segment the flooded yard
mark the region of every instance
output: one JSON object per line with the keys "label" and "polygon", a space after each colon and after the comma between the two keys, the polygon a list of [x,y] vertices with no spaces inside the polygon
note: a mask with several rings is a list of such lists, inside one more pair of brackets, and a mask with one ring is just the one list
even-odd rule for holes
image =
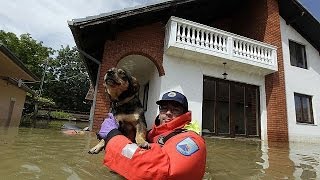
{"label": "flooded yard", "polygon": [[[88,133],[84,135],[79,135],[69,136],[62,133],[58,130],[50,129],[24,128],[10,128],[8,129],[0,129],[0,173],[1,179],[66,179],[70,180],[77,179],[122,179],[102,165],[103,157],[103,153],[96,155],[91,155],[86,152],[97,143],[96,137],[94,133]],[[267,144],[257,140],[206,138],[207,148],[207,164],[206,173],[204,179],[320,179],[320,144],[295,143],[287,144]]]}

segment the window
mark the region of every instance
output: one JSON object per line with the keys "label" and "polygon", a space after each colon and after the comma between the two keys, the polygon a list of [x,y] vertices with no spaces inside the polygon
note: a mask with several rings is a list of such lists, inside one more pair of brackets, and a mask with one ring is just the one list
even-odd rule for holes
{"label": "window", "polygon": [[294,66],[302,68],[307,69],[307,64],[306,55],[305,46],[289,40],[290,59],[290,62],[292,66]]}
{"label": "window", "polygon": [[294,94],[295,103],[296,117],[296,121],[300,123],[306,123],[313,124],[314,122],[313,118],[312,105],[312,100],[311,96],[295,93]]}
{"label": "window", "polygon": [[219,79],[213,77],[203,76],[203,93],[202,116],[202,133],[210,135],[218,135],[234,137],[239,136],[249,137],[250,136],[260,136],[261,125],[260,124],[260,104],[259,100],[260,94],[258,86],[250,85],[248,84]]}

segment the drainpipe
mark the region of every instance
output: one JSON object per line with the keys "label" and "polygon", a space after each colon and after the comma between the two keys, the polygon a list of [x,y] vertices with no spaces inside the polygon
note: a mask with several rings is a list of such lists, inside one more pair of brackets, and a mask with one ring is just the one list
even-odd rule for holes
{"label": "drainpipe", "polygon": [[90,111],[89,124],[89,128],[91,132],[93,125],[94,112],[96,111],[94,111],[96,106],[97,92],[98,85],[100,73],[100,70],[101,66],[99,65],[97,76],[97,80],[94,88],[94,96],[92,105]]}
{"label": "drainpipe", "polygon": [[100,74],[101,62],[96,59],[87,53],[82,50],[78,48],[76,49],[84,56],[92,61],[99,66],[98,69],[96,80],[97,78],[96,83],[94,87],[94,96],[92,104],[90,109],[89,122],[89,130],[92,131],[93,124],[94,112],[96,105],[97,90],[98,86],[99,76]]}

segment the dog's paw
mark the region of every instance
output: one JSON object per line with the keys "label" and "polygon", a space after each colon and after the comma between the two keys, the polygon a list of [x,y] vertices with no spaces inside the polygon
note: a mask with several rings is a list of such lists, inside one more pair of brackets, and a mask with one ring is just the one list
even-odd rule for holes
{"label": "dog's paw", "polygon": [[146,149],[150,149],[150,144],[149,143],[145,141],[146,142],[136,144],[141,148]]}
{"label": "dog's paw", "polygon": [[94,147],[94,148],[91,149],[87,152],[90,154],[97,154],[102,150],[98,150],[98,149]]}
{"label": "dog's paw", "polygon": [[105,148],[105,142],[102,138],[102,140],[100,140],[100,142],[95,146],[88,151],[89,154],[97,154]]}
{"label": "dog's paw", "polygon": [[87,152],[90,154],[96,154],[100,153],[101,150],[102,152],[103,148],[98,147],[94,147]]}

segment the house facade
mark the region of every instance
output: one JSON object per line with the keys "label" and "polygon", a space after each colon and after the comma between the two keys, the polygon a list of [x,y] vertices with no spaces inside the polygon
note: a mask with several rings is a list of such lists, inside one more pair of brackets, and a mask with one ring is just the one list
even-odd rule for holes
{"label": "house facade", "polygon": [[[103,76],[110,67],[119,67],[127,69],[139,80],[141,86],[139,96],[144,105],[148,128],[152,126],[154,119],[158,112],[156,102],[164,92],[173,90],[181,92],[187,96],[193,120],[197,121],[202,129],[202,134],[217,136],[238,137],[258,137],[263,140],[280,141],[299,140],[302,136],[307,139],[310,135],[315,138],[320,136],[317,130],[316,111],[313,109],[313,123],[296,123],[296,104],[309,100],[313,105],[317,103],[316,89],[310,92],[315,83],[306,84],[303,88],[293,81],[299,78],[305,79],[311,76],[319,77],[316,69],[319,65],[319,41],[310,43],[292,28],[291,24],[299,25],[299,21],[289,17],[290,13],[297,9],[302,7],[293,0],[282,1],[270,0],[257,1],[249,0],[239,2],[182,0],[175,0],[103,14],[96,16],[70,21],[69,26],[74,36],[77,46],[85,61],[92,81],[96,85],[90,119],[92,129],[98,129],[110,106],[103,87]],[[310,53],[307,74],[304,68],[299,70],[302,76],[296,77],[295,68],[290,63],[290,51],[288,47],[288,39],[293,42],[299,42],[306,46],[306,53]],[[298,117],[306,117],[303,113],[304,108],[300,108],[301,112]],[[286,7],[290,7],[293,11],[287,12]]]}
{"label": "house facade", "polygon": [[27,92],[34,94],[34,92],[24,84],[23,85],[22,80],[35,81],[39,79],[29,71],[13,53],[4,46],[5,45],[0,44],[0,65],[1,63],[0,70],[0,127],[17,127],[19,126],[22,113],[24,105]]}
{"label": "house facade", "polygon": [[319,142],[320,134],[319,120],[320,116],[320,95],[319,91],[320,85],[320,62],[319,49],[317,49],[292,27],[286,24],[285,20],[281,18],[281,32],[283,52],[284,62],[287,106],[288,120],[288,127],[290,140],[294,141],[313,142]]}

